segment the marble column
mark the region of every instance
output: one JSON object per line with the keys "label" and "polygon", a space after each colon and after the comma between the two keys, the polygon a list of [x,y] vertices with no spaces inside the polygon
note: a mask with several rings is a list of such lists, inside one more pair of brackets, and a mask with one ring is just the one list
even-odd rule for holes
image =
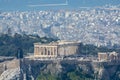
{"label": "marble column", "polygon": [[54,47],[54,57],[57,53],[57,49],[58,48]]}
{"label": "marble column", "polygon": [[50,57],[50,47],[48,47],[48,54]]}
{"label": "marble column", "polygon": [[34,55],[36,55],[36,47],[34,47]]}
{"label": "marble column", "polygon": [[51,51],[52,47],[50,47],[49,51],[50,49],[50,56],[52,56],[52,49]]}
{"label": "marble column", "polygon": [[46,47],[46,55],[48,55],[48,49],[50,48]]}
{"label": "marble column", "polygon": [[43,49],[43,55],[46,55],[45,48],[44,46]]}
{"label": "marble column", "polygon": [[48,54],[50,57],[50,47],[48,47]]}
{"label": "marble column", "polygon": [[41,55],[43,55],[43,48],[41,46]]}
{"label": "marble column", "polygon": [[39,55],[41,55],[41,47],[39,47]]}
{"label": "marble column", "polygon": [[36,53],[38,56],[38,49],[40,48],[36,47]]}
{"label": "marble column", "polygon": [[56,53],[55,51],[56,54],[54,55],[57,55],[57,46],[56,49]]}
{"label": "marble column", "polygon": [[45,55],[45,50],[43,46],[42,49],[42,55]]}
{"label": "marble column", "polygon": [[34,54],[36,54],[36,47],[34,47]]}
{"label": "marble column", "polygon": [[44,47],[44,54],[45,56],[47,52],[47,48],[45,47]]}
{"label": "marble column", "polygon": [[55,47],[53,47],[53,55],[55,55]]}
{"label": "marble column", "polygon": [[53,47],[51,47],[50,51],[51,49],[51,55],[53,55]]}

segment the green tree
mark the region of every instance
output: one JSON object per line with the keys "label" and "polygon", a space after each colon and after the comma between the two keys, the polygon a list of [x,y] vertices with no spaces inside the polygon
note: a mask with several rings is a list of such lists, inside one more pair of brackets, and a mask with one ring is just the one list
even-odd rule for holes
{"label": "green tree", "polygon": [[[7,34],[1,34],[0,37],[0,56],[16,56],[18,49],[18,48],[22,49],[24,55],[26,55],[26,53],[33,53],[34,47],[34,43],[39,42],[43,43],[47,43],[52,41],[56,41],[58,39],[49,38],[45,37],[41,38],[40,37],[35,35],[36,36],[32,35],[27,35],[25,34],[21,35],[16,33],[14,36],[11,36]],[[45,41],[42,41],[43,40]]]}
{"label": "green tree", "polygon": [[78,75],[77,76],[75,72],[70,72],[66,75],[68,76],[70,80],[80,80],[80,77]]}
{"label": "green tree", "polygon": [[57,80],[59,79],[55,76],[50,74],[40,74],[37,78],[37,80]]}

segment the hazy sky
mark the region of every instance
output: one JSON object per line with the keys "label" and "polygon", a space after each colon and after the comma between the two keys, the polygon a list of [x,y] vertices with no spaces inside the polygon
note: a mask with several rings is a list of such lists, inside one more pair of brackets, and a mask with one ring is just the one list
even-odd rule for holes
{"label": "hazy sky", "polygon": [[76,9],[80,7],[90,7],[103,6],[107,4],[114,5],[120,5],[120,0],[0,0],[0,10],[7,11],[14,10],[12,11],[17,10],[46,10],[51,9],[49,10],[54,9]]}

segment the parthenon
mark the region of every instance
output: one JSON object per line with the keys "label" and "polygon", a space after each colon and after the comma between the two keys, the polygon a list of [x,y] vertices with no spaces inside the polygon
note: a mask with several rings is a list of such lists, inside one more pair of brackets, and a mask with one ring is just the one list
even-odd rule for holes
{"label": "parthenon", "polygon": [[79,42],[74,42],[62,41],[58,41],[56,42],[52,42],[47,44],[35,43],[34,44],[34,56],[37,57],[52,57],[65,56],[72,55],[80,52],[79,51],[78,48],[79,50]]}

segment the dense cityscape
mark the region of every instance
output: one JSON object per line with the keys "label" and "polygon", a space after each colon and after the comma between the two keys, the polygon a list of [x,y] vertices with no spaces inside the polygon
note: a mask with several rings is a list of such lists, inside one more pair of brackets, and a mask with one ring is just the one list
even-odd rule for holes
{"label": "dense cityscape", "polygon": [[41,37],[47,36],[52,37],[58,37],[59,39],[66,40],[76,41],[80,41],[84,43],[90,44],[94,44],[97,46],[101,46],[99,45],[106,46],[112,46],[115,44],[119,44],[120,42],[120,19],[120,11],[119,7],[108,8],[102,7],[104,8],[97,8],[89,9],[87,8],[83,10],[82,9],[76,10],[55,10],[37,11],[23,11],[25,12],[18,11],[4,12],[0,12],[0,33],[9,33],[10,31],[11,35],[12,35],[16,33],[23,34],[27,34],[38,35]]}

